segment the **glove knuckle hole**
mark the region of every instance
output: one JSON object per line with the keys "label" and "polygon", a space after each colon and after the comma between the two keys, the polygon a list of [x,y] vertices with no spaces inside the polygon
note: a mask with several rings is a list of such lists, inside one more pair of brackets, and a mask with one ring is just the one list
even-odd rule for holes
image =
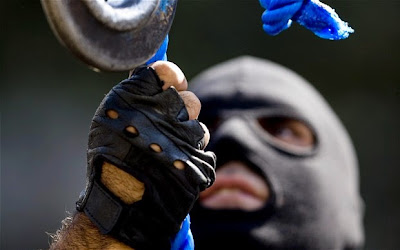
{"label": "glove knuckle hole", "polygon": [[106,111],[107,116],[112,119],[118,119],[119,115],[120,114],[116,111],[112,109],[110,109]]}
{"label": "glove knuckle hole", "polygon": [[150,146],[151,150],[157,153],[159,153],[163,151],[160,145],[156,144],[157,143],[154,143],[150,144]]}
{"label": "glove knuckle hole", "polygon": [[125,132],[126,132],[128,136],[137,136],[139,133],[137,129],[135,128],[137,127],[132,126],[128,126],[125,128]]}
{"label": "glove knuckle hole", "polygon": [[174,167],[180,170],[184,170],[186,167],[183,161],[179,160],[175,160],[173,163]]}

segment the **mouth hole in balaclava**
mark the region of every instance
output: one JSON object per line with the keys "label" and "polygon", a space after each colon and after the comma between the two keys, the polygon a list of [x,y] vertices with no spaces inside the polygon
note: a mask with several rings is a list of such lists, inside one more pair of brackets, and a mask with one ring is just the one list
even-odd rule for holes
{"label": "mouth hole in balaclava", "polygon": [[240,217],[247,221],[251,221],[253,217],[260,222],[260,218],[267,219],[270,215],[275,203],[275,192],[272,186],[267,174],[263,171],[261,167],[253,163],[251,159],[250,160],[252,154],[248,148],[239,143],[233,138],[226,137],[218,140],[218,144],[211,145],[212,149],[219,157],[217,161],[216,172],[220,171],[225,166],[231,162],[239,162],[248,168],[248,170],[252,172],[256,175],[260,177],[268,188],[269,196],[262,208],[252,211],[242,211],[231,209],[224,211],[227,218],[235,218],[234,221],[240,221]]}

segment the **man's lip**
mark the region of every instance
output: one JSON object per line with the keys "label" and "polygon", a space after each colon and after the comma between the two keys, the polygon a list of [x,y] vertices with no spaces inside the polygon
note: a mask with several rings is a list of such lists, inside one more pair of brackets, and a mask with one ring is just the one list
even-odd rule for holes
{"label": "man's lip", "polygon": [[215,183],[208,189],[204,191],[201,195],[202,199],[206,198],[214,194],[222,189],[238,189],[245,193],[258,198],[261,199],[266,199],[265,194],[261,193],[257,188],[253,182],[244,176],[237,173],[230,175],[217,175],[217,177]]}
{"label": "man's lip", "polygon": [[250,170],[242,162],[231,162],[226,164],[220,169],[217,170],[217,175],[215,183],[211,187],[200,194],[200,203],[205,207],[213,209],[241,209],[250,211],[252,210],[256,210],[262,207],[269,198],[269,189],[264,179]]}

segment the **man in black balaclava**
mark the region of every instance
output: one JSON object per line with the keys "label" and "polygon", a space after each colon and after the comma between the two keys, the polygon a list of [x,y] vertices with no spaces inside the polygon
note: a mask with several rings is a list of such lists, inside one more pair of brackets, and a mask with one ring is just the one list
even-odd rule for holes
{"label": "man in black balaclava", "polygon": [[293,72],[274,63],[261,59],[245,56],[218,65],[204,72],[190,82],[190,87],[203,103],[199,119],[209,127],[211,134],[211,140],[207,149],[215,152],[217,156],[217,177],[213,186],[201,194],[200,198],[191,212],[192,228],[196,249],[357,249],[363,247],[363,205],[359,193],[357,161],[349,136],[337,117],[319,93],[302,78]]}

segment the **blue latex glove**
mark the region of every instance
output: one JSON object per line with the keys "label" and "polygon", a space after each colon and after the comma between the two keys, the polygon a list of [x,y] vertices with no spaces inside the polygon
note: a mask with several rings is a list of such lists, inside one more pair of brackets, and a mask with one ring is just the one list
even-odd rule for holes
{"label": "blue latex glove", "polygon": [[271,35],[276,35],[291,26],[293,20],[296,22],[310,30],[316,35],[325,39],[335,40],[344,39],[348,37],[350,33],[355,32],[346,22],[342,21],[333,9],[327,5],[322,3],[317,0],[259,0],[262,7],[266,9],[262,15],[263,28],[265,32]]}

